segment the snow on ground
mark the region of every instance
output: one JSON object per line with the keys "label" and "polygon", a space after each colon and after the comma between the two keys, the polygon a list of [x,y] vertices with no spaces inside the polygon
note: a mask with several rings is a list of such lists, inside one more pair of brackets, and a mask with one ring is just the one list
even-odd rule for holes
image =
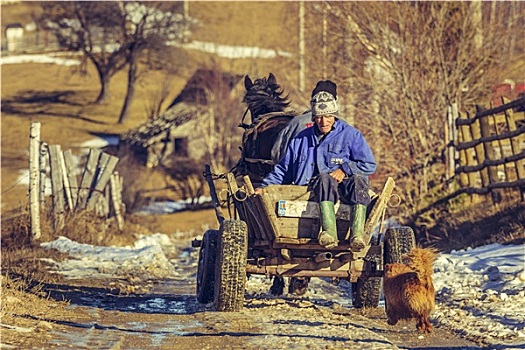
{"label": "snow on ground", "polygon": [[[210,42],[193,41],[191,42],[182,44],[176,43],[169,43],[169,45],[178,46],[187,49],[200,51],[213,54],[219,57],[223,57],[232,59],[251,58],[274,58],[279,56],[286,57],[291,57],[291,53],[283,51],[278,51],[271,49],[267,49],[256,47],[223,45]],[[79,65],[81,60],[68,58],[61,58],[59,53],[51,53],[47,54],[34,54],[12,55],[0,57],[0,65],[9,64],[38,63],[55,64],[69,66]]]}
{"label": "snow on ground", "polygon": [[455,251],[450,254],[442,254],[435,265],[435,280],[437,308],[433,315],[436,322],[447,327],[454,329],[462,334],[479,338],[490,344],[498,344],[507,343],[525,345],[525,245],[507,245],[493,244],[473,249],[469,249],[465,251]]}
{"label": "snow on ground", "polygon": [[119,136],[113,135],[107,135],[109,136],[99,137],[95,138],[82,143],[79,147],[86,148],[103,148],[109,146],[117,146],[119,143]]}
{"label": "snow on ground", "polygon": [[[192,202],[191,198],[186,200],[172,201],[162,201],[154,202],[140,209],[137,213],[141,215],[162,214],[167,214],[177,212],[186,209]],[[197,201],[200,204],[211,202],[211,196],[200,196]]]}
{"label": "snow on ground", "polygon": [[[487,246],[441,255],[435,265],[436,309],[432,316],[432,322],[450,329],[467,337],[479,339],[494,348],[504,347],[508,349],[525,347],[525,245],[507,245],[493,244]],[[69,278],[102,278],[110,276],[150,274],[160,277],[173,276],[176,267],[171,265],[162,251],[181,243],[176,237],[162,234],[138,238],[133,247],[99,247],[75,242],[63,237],[51,242],[41,244],[48,249],[55,249],[71,254],[72,259],[58,263],[53,262],[58,272]],[[305,296],[312,299],[332,301],[347,307],[351,305],[349,284],[343,281],[340,286],[333,285],[323,279],[313,279]],[[265,276],[252,276],[247,282],[247,292],[252,295],[267,294],[270,283]],[[184,250],[188,258],[197,259],[197,248],[191,254]]]}
{"label": "snow on ground", "polygon": [[174,274],[174,268],[168,260],[162,249],[162,245],[170,245],[170,240],[166,235],[156,234],[151,236],[142,237],[135,242],[133,247],[115,247],[95,246],[76,242],[64,237],[60,237],[54,241],[40,244],[46,249],[54,249],[70,255],[71,259],[58,262],[48,259],[47,261],[53,264],[56,271],[70,279],[97,278],[110,278],[118,276],[126,277],[130,275],[134,276],[138,275],[145,278],[158,278],[169,277]]}
{"label": "snow on ground", "polygon": [[185,49],[197,50],[203,52],[211,53],[221,57],[233,59],[238,58],[274,58],[278,56],[287,57],[293,56],[290,52],[278,51],[271,49],[264,49],[259,47],[237,46],[222,45],[210,42],[193,41],[191,42],[182,44],[174,43],[169,43],[174,46],[179,46]]}
{"label": "snow on ground", "polygon": [[76,59],[69,59],[57,57],[54,53],[49,54],[33,54],[17,55],[0,57],[0,65],[9,64],[34,63],[48,63],[69,66],[79,65],[80,61]]}

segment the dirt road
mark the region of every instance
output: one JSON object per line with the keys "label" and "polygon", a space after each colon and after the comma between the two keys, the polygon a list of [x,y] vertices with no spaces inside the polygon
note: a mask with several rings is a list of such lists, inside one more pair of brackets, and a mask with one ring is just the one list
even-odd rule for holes
{"label": "dirt road", "polygon": [[[428,348],[480,349],[477,345],[439,328],[430,335],[417,334],[414,323],[401,324],[394,327],[387,325],[383,307],[367,311],[352,309],[347,285],[334,285],[325,280],[313,279],[308,292],[300,298],[290,296],[274,297],[267,293],[271,283],[265,277],[253,276],[248,281],[244,310],[233,313],[214,312],[211,305],[199,305],[194,298],[197,250],[190,247],[189,241],[182,241],[166,249],[166,254],[177,271],[176,277],[157,281],[144,281],[138,276],[118,276],[118,278],[99,280],[88,279],[62,285],[49,285],[45,287],[55,300],[70,300],[70,305],[64,315],[20,315],[35,325],[26,329],[4,329],[3,348],[62,349],[232,349],[414,349]],[[13,337],[13,332],[18,332],[17,337]]]}

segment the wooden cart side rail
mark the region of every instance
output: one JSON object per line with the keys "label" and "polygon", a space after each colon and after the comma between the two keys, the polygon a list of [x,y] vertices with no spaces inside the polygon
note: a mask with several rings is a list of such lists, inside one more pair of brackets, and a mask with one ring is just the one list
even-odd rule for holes
{"label": "wooden cart side rail", "polygon": [[262,204],[260,196],[254,194],[253,186],[247,176],[243,177],[244,183],[244,187],[240,188],[233,173],[228,173],[226,175],[229,191],[233,196],[236,208],[242,220],[246,222],[249,227],[249,233],[252,239],[272,241],[275,236],[273,233],[273,229],[267,216],[264,215],[264,205]]}
{"label": "wooden cart side rail", "polygon": [[216,191],[212,176],[211,169],[210,165],[206,164],[205,167],[204,174],[210,189],[210,195],[212,199],[216,216],[219,223],[220,226],[224,220],[224,216],[221,209],[219,200]]}
{"label": "wooden cart side rail", "polygon": [[365,235],[367,235],[365,241],[369,242],[374,229],[381,219],[388,205],[388,202],[391,196],[395,186],[395,183],[392,177],[388,177],[383,188],[383,189],[369,215],[365,223]]}

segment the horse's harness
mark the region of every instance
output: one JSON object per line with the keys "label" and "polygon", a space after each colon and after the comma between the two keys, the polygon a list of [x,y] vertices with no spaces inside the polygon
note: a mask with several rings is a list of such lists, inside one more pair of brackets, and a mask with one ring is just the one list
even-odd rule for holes
{"label": "horse's harness", "polygon": [[[248,110],[247,110],[243,116],[239,127],[243,127],[245,131],[243,135],[243,160],[249,163],[257,163],[270,165],[274,165],[274,162],[270,159],[264,159],[259,157],[259,154],[254,154],[253,150],[258,150],[259,134],[271,129],[279,125],[283,117],[291,119],[297,115],[296,111],[282,112],[271,112],[257,117],[251,125],[244,124],[244,119]],[[246,146],[251,137],[253,144],[251,150],[246,150]]]}

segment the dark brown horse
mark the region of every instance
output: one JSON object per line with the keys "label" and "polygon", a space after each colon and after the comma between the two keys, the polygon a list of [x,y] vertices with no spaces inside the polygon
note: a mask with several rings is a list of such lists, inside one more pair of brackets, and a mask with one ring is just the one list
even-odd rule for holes
{"label": "dark brown horse", "polygon": [[[238,174],[249,175],[255,186],[272,170],[274,165],[280,158],[290,138],[309,125],[310,117],[300,118],[295,111],[284,111],[291,104],[288,100],[288,95],[284,96],[284,90],[277,82],[274,74],[270,73],[268,77],[252,80],[249,76],[245,76],[245,85],[246,93],[242,101],[247,104],[247,110],[251,115],[251,124],[244,124],[244,117],[239,126],[245,129],[243,137],[242,156],[237,168]],[[300,123],[291,123],[292,120]]]}
{"label": "dark brown horse", "polygon": [[242,101],[247,104],[247,112],[249,111],[251,115],[251,124],[244,124],[244,115],[240,126],[244,128],[241,165],[238,169],[239,172],[249,175],[254,184],[260,183],[262,180],[273,168],[274,163],[271,156],[271,151],[280,131],[289,124],[295,113],[286,113],[285,109],[289,106],[288,95],[284,96],[284,91],[277,82],[275,77],[271,72],[268,77],[253,80],[247,75],[244,80],[246,93]]}

